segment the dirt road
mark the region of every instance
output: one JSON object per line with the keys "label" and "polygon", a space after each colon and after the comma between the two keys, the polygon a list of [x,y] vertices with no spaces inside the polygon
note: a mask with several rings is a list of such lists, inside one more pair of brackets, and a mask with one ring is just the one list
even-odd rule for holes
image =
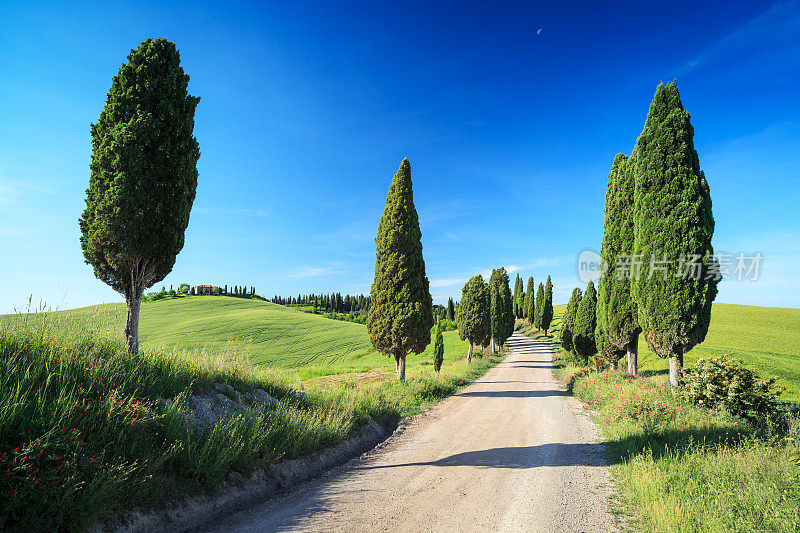
{"label": "dirt road", "polygon": [[293,491],[207,525],[204,531],[260,532],[265,531],[495,531],[598,532],[615,530],[607,506],[610,477],[594,427],[576,400],[560,389],[552,378],[551,354],[544,345],[516,333],[509,341],[512,353],[477,382],[418,417],[401,433],[395,435],[370,453],[318,479],[296,487]]}

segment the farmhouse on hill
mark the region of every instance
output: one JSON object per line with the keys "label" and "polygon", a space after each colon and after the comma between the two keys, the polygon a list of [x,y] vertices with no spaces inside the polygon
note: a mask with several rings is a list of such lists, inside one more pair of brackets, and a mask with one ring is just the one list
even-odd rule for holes
{"label": "farmhouse on hill", "polygon": [[210,285],[199,285],[192,288],[192,294],[197,295],[219,295],[220,291],[219,287]]}

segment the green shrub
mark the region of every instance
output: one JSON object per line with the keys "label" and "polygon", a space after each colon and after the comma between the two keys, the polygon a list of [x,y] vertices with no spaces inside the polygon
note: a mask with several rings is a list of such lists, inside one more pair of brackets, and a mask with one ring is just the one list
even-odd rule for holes
{"label": "green shrub", "polygon": [[[366,324],[366,318],[354,312],[351,312],[348,314],[333,312],[327,312],[320,315],[324,318],[341,321],[350,322],[361,324]],[[310,313],[314,313],[307,310],[303,312]]]}
{"label": "green shrub", "polygon": [[448,320],[444,319],[439,321],[437,325],[432,328],[432,334],[434,333],[437,326],[440,328],[441,332],[454,331],[458,329],[457,323],[453,320]]}
{"label": "green shrub", "polygon": [[777,377],[761,380],[757,372],[747,368],[737,360],[731,359],[726,355],[721,356],[698,360],[695,368],[687,369],[684,373],[684,386],[681,391],[682,395],[691,402],[709,408],[721,407],[732,414],[752,422],[762,420],[776,411],[777,399],[783,388],[776,384]]}

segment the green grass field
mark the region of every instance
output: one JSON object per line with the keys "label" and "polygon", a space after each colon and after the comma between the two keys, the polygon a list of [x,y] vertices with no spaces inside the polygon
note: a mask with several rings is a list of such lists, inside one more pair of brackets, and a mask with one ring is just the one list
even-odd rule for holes
{"label": "green grass field", "polygon": [[[730,353],[748,366],[759,370],[763,377],[773,375],[780,378],[780,383],[786,387],[783,397],[788,400],[800,400],[800,309],[760,307],[728,304],[713,304],[711,324],[705,341],[686,354],[684,363],[691,367],[699,358]],[[667,374],[668,361],[653,354],[642,338],[640,342],[639,370]]]}
{"label": "green grass field", "polygon": [[[365,325],[332,320],[268,302],[219,296],[215,297],[193,297],[144,303],[142,307],[140,333],[143,348],[213,352],[229,350],[245,354],[254,364],[296,369],[302,379],[347,372],[362,372],[374,369],[393,370],[394,362],[372,349]],[[800,309],[774,308],[714,303],[710,330],[704,342],[686,354],[685,364],[691,366],[701,357],[730,353],[764,375],[777,375],[785,387],[784,400],[800,400]],[[125,308],[123,304],[107,304],[54,313],[61,320],[90,326],[122,339]],[[652,353],[644,339],[640,339],[639,369],[644,373],[666,374],[668,362]],[[457,332],[445,332],[446,362],[466,354],[467,344],[459,339]],[[422,354],[408,354],[407,365],[411,368],[431,360],[432,345]],[[557,338],[561,315],[566,306],[555,306],[552,331]],[[26,315],[0,317],[19,321]]]}
{"label": "green grass field", "polygon": [[[362,372],[375,369],[394,370],[394,361],[373,350],[365,325],[328,319],[299,310],[263,301],[220,296],[198,296],[142,303],[139,341],[142,348],[217,353],[228,351],[245,354],[253,364],[294,369],[302,379],[347,372]],[[106,304],[53,313],[52,317],[72,327],[86,327],[122,340],[125,314],[125,304]],[[467,343],[459,339],[457,331],[445,332],[445,363],[466,354]],[[410,369],[432,360],[432,343],[423,354],[408,354],[406,365]],[[8,315],[0,318],[11,321],[44,319],[44,315]]]}

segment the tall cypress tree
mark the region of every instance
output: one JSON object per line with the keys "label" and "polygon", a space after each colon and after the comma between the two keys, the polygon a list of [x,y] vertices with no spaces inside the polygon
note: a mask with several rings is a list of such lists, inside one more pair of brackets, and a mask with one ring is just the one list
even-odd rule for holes
{"label": "tall cypress tree", "polygon": [[546,336],[553,317],[553,288],[551,278],[549,274],[545,285],[544,298],[541,320],[541,326]]}
{"label": "tall cypress tree", "polygon": [[443,335],[440,327],[437,327],[437,331],[435,340],[434,351],[434,368],[435,372],[439,373],[443,362],[444,348],[444,344]]}
{"label": "tall cypress tree", "polygon": [[485,352],[490,343],[492,338],[491,331],[491,293],[488,282],[484,284],[486,285],[485,297],[485,303],[486,315],[485,319],[487,324],[486,335],[480,343],[482,353]]}
{"label": "tall cypress tree", "polygon": [[582,293],[580,288],[574,288],[566,308],[562,319],[560,335],[560,341],[563,348],[568,352],[573,352],[574,348],[573,344],[574,328],[576,313],[582,297]]}
{"label": "tall cypress tree", "polygon": [[501,294],[505,309],[504,310],[504,316],[505,330],[501,336],[502,341],[500,346],[505,346],[506,341],[514,332],[515,319],[513,311],[513,296],[510,289],[508,276],[506,274],[505,281],[501,286]]}
{"label": "tall cypress tree", "polygon": [[515,318],[519,319],[523,318],[523,311],[524,287],[522,279],[519,273],[516,274],[515,284],[513,298],[513,311]]}
{"label": "tall cypress tree", "polygon": [[[617,270],[621,262],[634,253],[634,224],[633,215],[635,195],[635,183],[632,168],[635,161],[622,154],[617,154],[608,177],[605,206],[604,230],[601,253],[605,263],[605,271],[598,284],[598,297],[597,316],[598,326],[602,331],[605,339],[619,349],[626,351],[628,355],[628,372],[634,376],[638,371],[638,340],[640,329],[638,324],[636,304],[631,296],[631,276]],[[606,349],[612,358],[617,353]]]}
{"label": "tall cypress tree", "polygon": [[659,84],[643,130],[635,148],[634,253],[643,258],[677,266],[670,272],[638,275],[630,287],[637,306],[639,324],[652,351],[662,357],[669,357],[671,385],[677,386],[681,378],[684,354],[705,338],[710,323],[712,303],[717,293],[717,282],[706,267],[713,262],[712,238],[714,229],[710,192],[693,143],[693,130],[688,112],[684,110],[675,80],[668,85]]}
{"label": "tall cypress tree", "polygon": [[475,344],[483,344],[491,334],[491,324],[489,306],[489,287],[484,281],[481,275],[476,275],[465,284],[462,290],[462,296],[457,311],[457,320],[460,339],[469,341],[468,358],[468,363],[471,362],[473,351]]}
{"label": "tall cypress tree", "polygon": [[493,270],[489,283],[490,289],[491,317],[492,339],[493,343],[492,347],[494,352],[495,345],[504,346],[507,339],[513,332],[513,304],[509,284],[509,277],[504,267]]}
{"label": "tall cypress tree", "polygon": [[533,276],[529,276],[527,283],[527,288],[524,301],[524,316],[528,321],[532,326],[534,321],[535,301],[535,288]]}
{"label": "tall cypress tree", "polygon": [[537,289],[534,305],[534,325],[538,331],[541,327],[541,322],[542,314],[544,306],[544,285],[540,282]]}
{"label": "tall cypress tree", "polygon": [[589,281],[585,292],[578,307],[575,319],[573,338],[573,343],[576,353],[583,358],[588,366],[588,359],[597,353],[597,349],[595,340],[596,318],[596,309],[597,301],[596,292],[593,281]]}
{"label": "tall cypress tree", "polygon": [[193,135],[195,110],[200,99],[187,93],[189,78],[180,65],[180,55],[174,43],[160,38],[145,40],[136,50],[132,50],[112,82],[104,108],[97,122],[91,125],[92,153],[85,209],[79,221],[81,246],[86,262],[93,266],[95,276],[125,297],[127,308],[125,333],[128,352],[134,354],[138,352],[138,330],[141,301],[144,290],[167,277],[184,245],[184,237],[196,192],[198,173],[199,145]]}
{"label": "tall cypress tree", "polygon": [[454,321],[455,319],[455,306],[452,297],[449,297],[448,300],[446,317],[448,321]]}
{"label": "tall cypress tree", "polygon": [[[384,211],[379,223],[376,241],[376,258],[375,275],[370,294],[372,301],[367,324],[373,346],[381,352],[395,358],[398,380],[405,381],[405,357],[409,352],[422,353],[430,342],[433,323],[432,302],[422,252],[421,234],[417,212],[414,207],[410,163],[404,158],[390,186]],[[340,303],[342,295],[337,295]]]}
{"label": "tall cypress tree", "polygon": [[506,331],[506,305],[502,288],[503,285],[508,286],[508,276],[504,268],[493,269],[489,281],[490,303],[491,343],[492,353],[495,353],[498,346],[502,346],[505,340],[504,335]]}

